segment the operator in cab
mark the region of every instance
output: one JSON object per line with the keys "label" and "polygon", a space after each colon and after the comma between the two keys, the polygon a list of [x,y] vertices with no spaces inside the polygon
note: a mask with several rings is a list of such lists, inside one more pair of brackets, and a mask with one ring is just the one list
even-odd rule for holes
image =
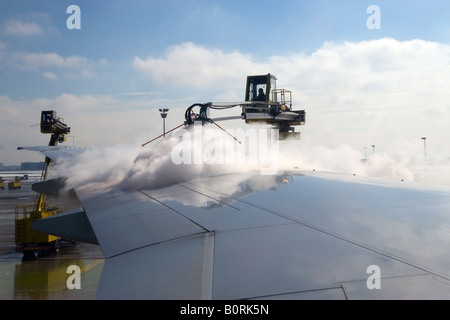
{"label": "operator in cab", "polygon": [[265,101],[266,99],[266,97],[263,89],[261,88],[260,87],[258,91],[258,95],[255,99],[255,101]]}

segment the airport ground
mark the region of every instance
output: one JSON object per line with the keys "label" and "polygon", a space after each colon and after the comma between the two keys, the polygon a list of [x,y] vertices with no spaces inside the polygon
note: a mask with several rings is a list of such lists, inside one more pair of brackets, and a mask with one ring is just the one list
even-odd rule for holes
{"label": "airport ground", "polygon": [[[32,180],[23,180],[21,190],[0,190],[0,300],[88,300],[95,299],[97,288],[100,278],[104,260],[101,252],[98,246],[80,243],[62,242],[61,250],[58,255],[44,257],[31,261],[22,261],[23,254],[16,251],[15,238],[15,207],[23,205],[34,204],[36,194],[31,188]],[[74,283],[70,278],[74,273],[68,273],[68,267],[76,265],[80,268],[79,278],[80,288],[69,288],[67,281]]]}

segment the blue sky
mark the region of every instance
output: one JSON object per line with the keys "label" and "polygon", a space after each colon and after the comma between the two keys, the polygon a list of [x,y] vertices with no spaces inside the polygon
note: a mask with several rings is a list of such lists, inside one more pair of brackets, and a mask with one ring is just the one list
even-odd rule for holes
{"label": "blue sky", "polygon": [[[245,79],[248,74],[275,73],[279,80],[279,86],[293,90],[294,101],[307,110],[307,125],[301,129],[305,146],[335,150],[346,146],[360,153],[366,145],[377,144],[380,150],[392,156],[395,152],[417,155],[422,148],[420,136],[429,136],[430,158],[434,153],[438,159],[447,159],[450,155],[446,142],[450,106],[447,97],[450,43],[449,1],[378,1],[346,0],[226,1],[184,0],[154,1],[134,0],[92,1],[0,0],[0,108],[6,116],[1,119],[0,162],[7,164],[41,159],[36,155],[15,151],[16,146],[46,144],[48,140],[33,124],[37,123],[41,110],[54,108],[72,128],[72,143],[78,146],[97,146],[143,141],[160,133],[161,126],[158,108],[169,106],[168,129],[182,123],[184,110],[193,103],[212,101],[238,101],[243,98]],[[65,12],[70,5],[77,5],[81,11],[80,29],[69,30],[65,23],[71,15]],[[380,10],[380,29],[368,29],[366,22],[371,16],[366,9],[375,4]],[[415,116],[413,122],[402,122],[410,114]]]}
{"label": "blue sky", "polygon": [[[140,0],[124,1],[48,1],[2,0],[0,6],[0,18],[3,28],[1,36],[3,57],[2,78],[0,92],[14,98],[30,98],[55,96],[62,92],[78,94],[101,94],[124,93],[147,90],[150,83],[141,83],[134,81],[136,75],[130,65],[134,57],[160,56],[170,47],[186,42],[230,52],[236,50],[262,60],[270,56],[296,52],[311,53],[327,41],[359,41],[390,37],[400,40],[421,39],[446,43],[450,34],[447,14],[450,4],[445,1],[282,1],[275,3],[271,1],[144,1]],[[54,53],[63,58],[74,56],[84,59],[82,81],[69,66],[70,62],[63,62],[67,67],[53,65],[25,67],[16,54],[39,54]],[[370,15],[365,12],[370,4],[377,4],[381,10],[382,29],[369,31],[365,24]],[[81,30],[69,30],[65,25],[70,15],[65,12],[70,4],[79,5],[81,12]],[[43,71],[58,76],[62,71],[67,74],[64,81],[40,81]],[[28,34],[11,31],[14,24],[29,27]],[[72,79],[67,75],[74,72]]]}

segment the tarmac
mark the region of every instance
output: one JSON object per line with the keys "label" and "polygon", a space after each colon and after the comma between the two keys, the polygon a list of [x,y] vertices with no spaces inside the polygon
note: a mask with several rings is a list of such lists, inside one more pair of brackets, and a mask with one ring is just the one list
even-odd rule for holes
{"label": "tarmac", "polygon": [[15,238],[15,210],[17,206],[33,204],[37,194],[31,188],[31,184],[36,181],[23,180],[21,190],[0,189],[0,300],[91,300],[95,298],[103,267],[104,259],[99,247],[95,245],[64,241],[58,254],[53,256],[41,257],[31,261],[22,261],[23,253],[16,251]]}

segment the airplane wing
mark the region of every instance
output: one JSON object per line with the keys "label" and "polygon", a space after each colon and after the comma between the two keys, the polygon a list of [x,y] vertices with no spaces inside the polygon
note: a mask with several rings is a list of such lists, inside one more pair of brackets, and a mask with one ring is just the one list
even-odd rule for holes
{"label": "airplane wing", "polygon": [[[98,243],[105,257],[105,263],[97,293],[97,299],[225,299],[450,299],[450,187],[434,187],[405,182],[392,182],[378,179],[339,174],[293,170],[275,175],[261,175],[257,172],[198,177],[170,185],[132,190],[117,189],[95,193],[75,189],[82,205],[79,209],[41,220],[37,228],[42,231],[62,232],[72,236],[80,235],[87,242]],[[62,148],[32,148],[56,159],[63,153],[67,156],[73,152]]]}

